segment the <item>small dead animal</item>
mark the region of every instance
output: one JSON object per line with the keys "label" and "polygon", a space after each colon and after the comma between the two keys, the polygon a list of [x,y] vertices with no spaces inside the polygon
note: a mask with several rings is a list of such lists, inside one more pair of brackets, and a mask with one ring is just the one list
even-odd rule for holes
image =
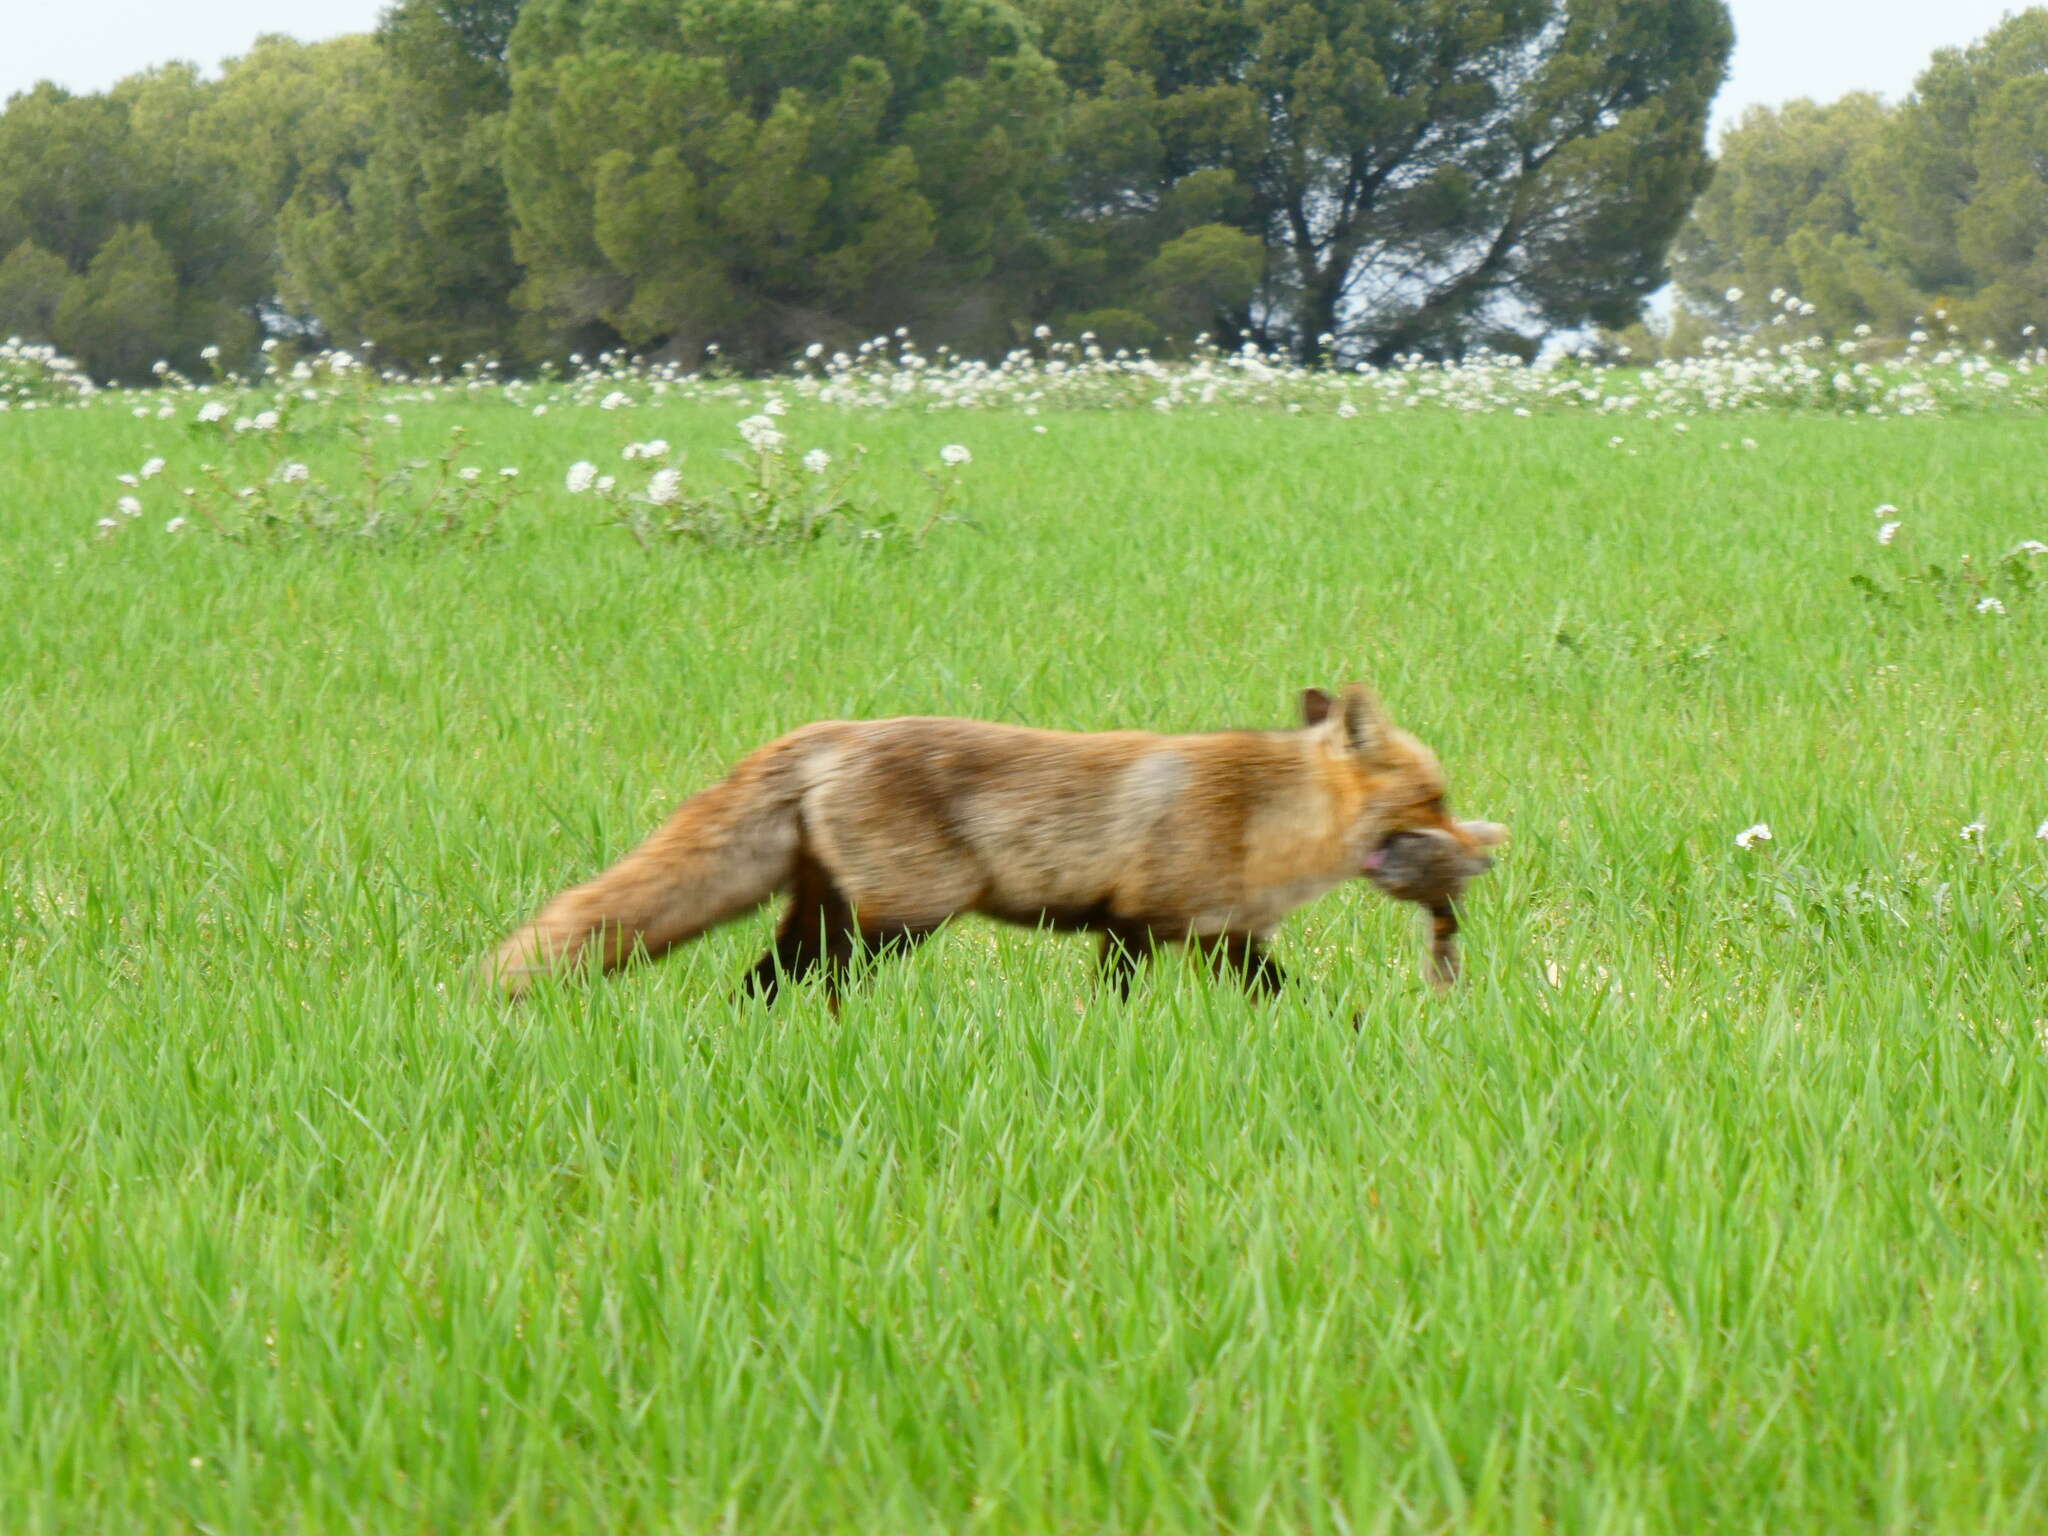
{"label": "small dead animal", "polygon": [[1497,846],[1507,840],[1507,827],[1494,822],[1460,821],[1465,841],[1437,828],[1396,833],[1368,860],[1365,872],[1374,885],[1389,897],[1421,906],[1428,917],[1428,961],[1431,978],[1442,987],[1455,981],[1459,972],[1457,903],[1469,881],[1491,868],[1491,856],[1474,849]]}

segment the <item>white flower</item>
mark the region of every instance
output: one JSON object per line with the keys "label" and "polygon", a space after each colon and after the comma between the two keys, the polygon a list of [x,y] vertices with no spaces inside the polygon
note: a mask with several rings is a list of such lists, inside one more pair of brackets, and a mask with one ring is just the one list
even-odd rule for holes
{"label": "white flower", "polygon": [[1739,849],[1748,850],[1758,843],[1773,840],[1773,834],[1769,824],[1760,822],[1744,829],[1735,836],[1735,844]]}
{"label": "white flower", "polygon": [[612,411],[631,403],[630,398],[625,392],[616,390],[609,393],[599,401],[600,408],[607,411]]}
{"label": "white flower", "polygon": [[136,475],[124,473],[116,476],[117,482],[134,488],[140,484]]}
{"label": "white flower", "polygon": [[2015,555],[2023,554],[2033,556],[2048,554],[2048,544],[2038,540],[2028,539],[2018,544],[2011,553]]}
{"label": "white flower", "polygon": [[772,417],[778,417],[787,413],[786,403],[778,397],[771,397],[764,403],[763,412]]}
{"label": "white flower", "polygon": [[1049,325],[1041,323],[1034,328],[1033,334],[1034,338],[1042,341],[1050,339],[1053,333]]}
{"label": "white flower", "polygon": [[1736,287],[1730,287],[1725,294],[1726,302],[1732,305],[1740,303],[1744,296],[1742,288]]}
{"label": "white flower", "polygon": [[1874,511],[1874,516],[1883,519],[1896,516],[1899,508],[1891,504],[1887,503],[1878,506]]}
{"label": "white flower", "polygon": [[607,493],[615,487],[616,482],[614,477],[609,475],[600,475],[595,483],[595,489],[600,493]]}
{"label": "white flower", "polygon": [[175,534],[182,531],[189,526],[188,519],[182,516],[171,518],[164,527],[167,533]]}
{"label": "white flower", "polygon": [[665,505],[676,499],[680,488],[681,473],[679,469],[669,467],[658,470],[651,479],[645,494],[647,501],[659,505]]}
{"label": "white flower", "polygon": [[1352,419],[1358,415],[1358,408],[1351,402],[1347,400],[1340,403],[1335,414],[1341,419]]}
{"label": "white flower", "polygon": [[150,479],[161,473],[166,466],[166,461],[160,457],[153,457],[144,463],[140,470],[140,477],[145,480]]}
{"label": "white flower", "polygon": [[122,515],[132,518],[140,516],[143,510],[141,502],[133,496],[123,496],[116,502],[117,509]]}
{"label": "white flower", "polygon": [[823,474],[829,467],[832,461],[831,456],[826,450],[819,448],[810,451],[803,456],[802,463],[807,470],[814,474]]}
{"label": "white flower", "polygon": [[806,348],[804,356],[808,359],[815,359],[822,355],[824,348],[823,344],[819,342],[813,342]]}
{"label": "white flower", "polygon": [[2041,841],[2048,842],[2048,820],[2044,820],[2042,824],[2038,827],[2034,835],[2036,840]]}
{"label": "white flower", "polygon": [[1975,611],[1982,614],[1999,615],[2004,615],[2007,610],[2001,600],[1994,596],[1985,596],[1975,606]]}
{"label": "white flower", "polygon": [[972,462],[972,454],[965,446],[958,444],[950,444],[941,448],[939,456],[944,463],[954,466],[964,465]]}
{"label": "white flower", "polygon": [[197,413],[196,419],[203,423],[212,423],[224,419],[229,413],[229,406],[224,402],[215,400],[204,403]]}
{"label": "white flower", "polygon": [[278,339],[273,337],[267,338],[261,343],[260,350],[264,353],[269,353],[275,350],[278,344]]}
{"label": "white flower", "polygon": [[95,525],[102,537],[109,536],[119,528],[119,520],[109,517],[98,520]]}
{"label": "white flower", "polygon": [[497,472],[501,478],[509,479],[516,478],[520,472],[518,466],[507,466],[502,468]]}
{"label": "white flower", "polygon": [[1981,844],[1987,828],[1986,822],[1981,818],[1962,827],[1959,831],[1959,836],[1965,843]]}
{"label": "white flower", "polygon": [[1896,520],[1883,523],[1876,531],[1876,540],[1882,545],[1890,545],[1894,540],[1902,524]]}
{"label": "white flower", "polygon": [[200,356],[202,360],[209,361],[217,359],[220,355],[220,348],[216,345],[209,345],[201,349]]}
{"label": "white flower", "polygon": [[277,473],[278,482],[289,484],[306,482],[309,477],[309,468],[305,463],[293,461],[281,465]]}
{"label": "white flower", "polygon": [[758,414],[742,421],[739,425],[739,433],[749,446],[764,452],[772,452],[780,449],[786,440],[784,434],[775,428],[774,418],[764,414]]}
{"label": "white flower", "polygon": [[480,468],[473,466],[465,466],[457,471],[458,478],[466,482],[473,483],[480,479],[482,472]]}
{"label": "white flower", "polygon": [[395,413],[386,413],[382,418],[384,424],[393,427],[397,427],[401,425],[401,417]]}
{"label": "white flower", "polygon": [[580,494],[591,489],[597,478],[598,473],[594,464],[588,461],[578,461],[568,469],[565,481],[566,489],[573,494]]}

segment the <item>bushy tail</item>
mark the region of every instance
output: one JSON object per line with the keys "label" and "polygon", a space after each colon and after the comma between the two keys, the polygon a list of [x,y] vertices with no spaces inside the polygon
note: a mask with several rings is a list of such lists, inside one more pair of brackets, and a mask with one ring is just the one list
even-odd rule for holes
{"label": "bushy tail", "polygon": [[818,745],[816,727],[770,744],[743,761],[730,777],[686,800],[659,830],[597,878],[559,893],[499,948],[489,965],[489,977],[506,995],[520,996],[535,977],[590,962],[607,971],[642,953],[653,956],[756,907],[791,881],[801,841],[798,805],[810,779],[806,768]]}

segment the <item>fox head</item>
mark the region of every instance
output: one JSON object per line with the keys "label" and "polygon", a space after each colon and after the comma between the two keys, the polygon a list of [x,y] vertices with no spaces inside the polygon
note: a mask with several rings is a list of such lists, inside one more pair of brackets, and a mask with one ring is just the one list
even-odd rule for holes
{"label": "fox head", "polygon": [[1396,895],[1435,885],[1451,891],[1492,863],[1484,849],[1504,841],[1507,830],[1495,823],[1458,821],[1448,811],[1444,773],[1431,749],[1393,724],[1369,688],[1354,682],[1335,697],[1317,687],[1304,690],[1301,701],[1304,727],[1320,734],[1327,757],[1347,790],[1343,797],[1353,816],[1348,836],[1355,852],[1357,871]]}

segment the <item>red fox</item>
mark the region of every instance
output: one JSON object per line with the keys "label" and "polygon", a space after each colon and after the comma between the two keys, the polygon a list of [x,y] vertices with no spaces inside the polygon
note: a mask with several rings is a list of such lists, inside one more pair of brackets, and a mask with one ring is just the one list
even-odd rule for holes
{"label": "red fox", "polygon": [[[1284,978],[1265,946],[1286,915],[1344,882],[1384,868],[1446,906],[1500,829],[1450,818],[1441,768],[1427,747],[1392,725],[1370,691],[1354,683],[1337,698],[1309,688],[1298,729],[1171,735],[1137,732],[1067,733],[961,719],[914,717],[805,725],[752,753],[724,780],[687,799],[646,841],[593,880],[561,892],[500,947],[489,969],[498,986],[515,997],[538,975],[592,962],[605,969],[663,952],[788,890],[792,898],[774,943],[747,975],[747,985],[765,997],[823,965],[831,997],[856,953],[908,948],[960,913],[1101,936],[1103,970],[1122,991],[1158,943],[1187,943],[1223,962],[1252,990],[1273,992]],[[1402,838],[1422,833],[1450,862],[1434,881],[1420,841],[1400,858]]]}

